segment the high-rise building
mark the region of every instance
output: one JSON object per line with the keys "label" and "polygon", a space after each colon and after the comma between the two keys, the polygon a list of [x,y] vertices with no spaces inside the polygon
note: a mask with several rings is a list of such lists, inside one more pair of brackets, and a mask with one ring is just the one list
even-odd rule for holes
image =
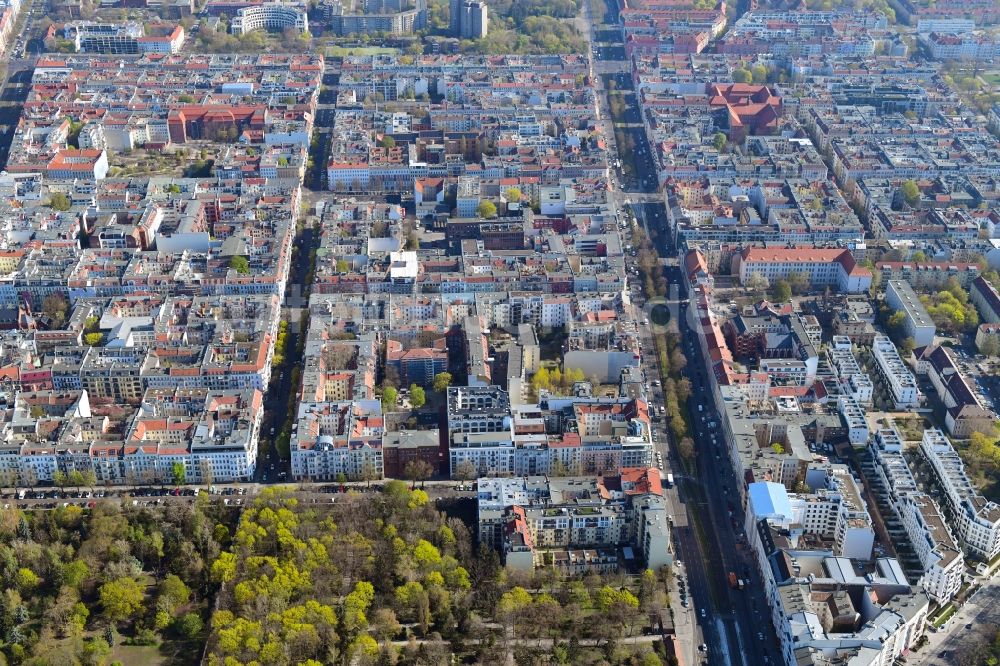
{"label": "high-rise building", "polygon": [[463,0],[449,0],[449,33],[457,37],[461,37],[461,21]]}
{"label": "high-rise building", "polygon": [[452,14],[451,26],[462,39],[481,39],[487,37],[488,27],[488,11],[486,3],[479,0],[464,0],[459,7],[456,1],[452,0],[451,5],[452,10],[458,9],[458,26]]}

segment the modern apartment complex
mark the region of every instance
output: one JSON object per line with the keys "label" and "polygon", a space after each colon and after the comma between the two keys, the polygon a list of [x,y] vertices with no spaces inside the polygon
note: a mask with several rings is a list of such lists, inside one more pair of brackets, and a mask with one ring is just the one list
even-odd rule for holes
{"label": "modern apartment complex", "polygon": [[889,664],[915,646],[924,632],[929,603],[925,593],[910,585],[895,559],[881,558],[869,563],[836,555],[830,544],[822,542],[822,533],[811,533],[803,529],[802,518],[808,519],[809,500],[793,498],[782,485],[770,482],[753,482],[748,487],[746,534],[764,580],[765,592],[785,664],[815,663],[825,655],[844,655],[866,664]]}
{"label": "modern apartment complex", "polygon": [[948,602],[959,590],[963,582],[965,564],[963,554],[937,505],[931,497],[919,491],[916,481],[904,456],[902,439],[894,427],[877,431],[871,448],[877,471],[882,484],[888,494],[888,505],[902,524],[922,566],[920,583],[930,598],[940,604]]}
{"label": "modern apartment complex", "polygon": [[948,440],[941,431],[932,429],[924,431],[919,450],[930,465],[938,484],[945,496],[947,504],[945,508],[964,551],[971,557],[987,562],[1000,553],[1000,506],[975,491],[966,474],[963,462]]}
{"label": "modern apartment complex", "polygon": [[641,562],[645,567],[655,570],[673,561],[667,505],[662,493],[659,470],[652,468],[628,468],[616,475],[557,477],[479,478],[478,485],[479,542],[499,549],[508,568],[529,572],[538,567],[547,567],[566,575],[613,571],[622,565]]}
{"label": "modern apartment complex", "polygon": [[876,335],[872,348],[872,354],[877,366],[882,381],[888,390],[890,398],[895,409],[907,409],[917,406],[919,398],[917,383],[912,373],[900,357],[897,348],[887,336],[881,335]]}
{"label": "modern apartment complex", "polygon": [[258,30],[280,31],[286,28],[291,28],[301,32],[307,32],[309,28],[306,7],[292,3],[266,2],[261,4],[244,7],[238,10],[230,25],[230,31],[234,34],[241,35]]}

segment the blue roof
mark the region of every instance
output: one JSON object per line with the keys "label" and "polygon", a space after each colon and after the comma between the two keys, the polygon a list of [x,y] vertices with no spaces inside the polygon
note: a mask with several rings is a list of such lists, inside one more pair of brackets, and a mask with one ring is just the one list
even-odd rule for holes
{"label": "blue roof", "polygon": [[749,502],[756,518],[760,519],[775,516],[791,517],[792,512],[786,489],[783,485],[772,482],[756,482],[749,485]]}

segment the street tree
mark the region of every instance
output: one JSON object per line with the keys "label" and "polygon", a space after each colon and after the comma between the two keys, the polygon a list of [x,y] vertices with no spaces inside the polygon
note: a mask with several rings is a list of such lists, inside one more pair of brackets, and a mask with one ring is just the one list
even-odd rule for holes
{"label": "street tree", "polygon": [[476,476],[476,469],[474,464],[468,460],[463,460],[457,464],[453,473],[453,477],[462,481],[468,481],[474,479]]}
{"label": "street tree", "polygon": [[415,487],[417,481],[424,481],[433,475],[434,470],[431,464],[424,460],[412,460],[404,465],[404,477],[411,482],[411,489]]}
{"label": "street tree", "polygon": [[185,485],[186,473],[185,466],[183,462],[177,461],[172,464],[172,479],[175,486]]}

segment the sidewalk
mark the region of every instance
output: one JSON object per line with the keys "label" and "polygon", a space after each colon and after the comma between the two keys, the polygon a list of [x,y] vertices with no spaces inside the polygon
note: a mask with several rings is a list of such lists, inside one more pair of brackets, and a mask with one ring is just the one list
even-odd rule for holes
{"label": "sidewalk", "polygon": [[699,631],[695,618],[693,608],[683,608],[681,604],[678,581],[678,571],[686,567],[675,567],[675,575],[671,580],[669,591],[673,613],[674,632],[682,652],[682,663],[689,665],[697,664],[696,645],[701,643]]}
{"label": "sidewalk", "polygon": [[[1000,581],[991,579],[984,582],[982,586],[948,621],[939,631],[932,631],[929,626],[926,632],[929,641],[916,652],[911,652],[907,657],[907,666],[949,666],[957,662],[957,653],[970,643],[970,630],[965,629],[966,625],[973,624],[973,630],[995,627],[1000,619]],[[990,635],[989,640],[994,636]]]}

